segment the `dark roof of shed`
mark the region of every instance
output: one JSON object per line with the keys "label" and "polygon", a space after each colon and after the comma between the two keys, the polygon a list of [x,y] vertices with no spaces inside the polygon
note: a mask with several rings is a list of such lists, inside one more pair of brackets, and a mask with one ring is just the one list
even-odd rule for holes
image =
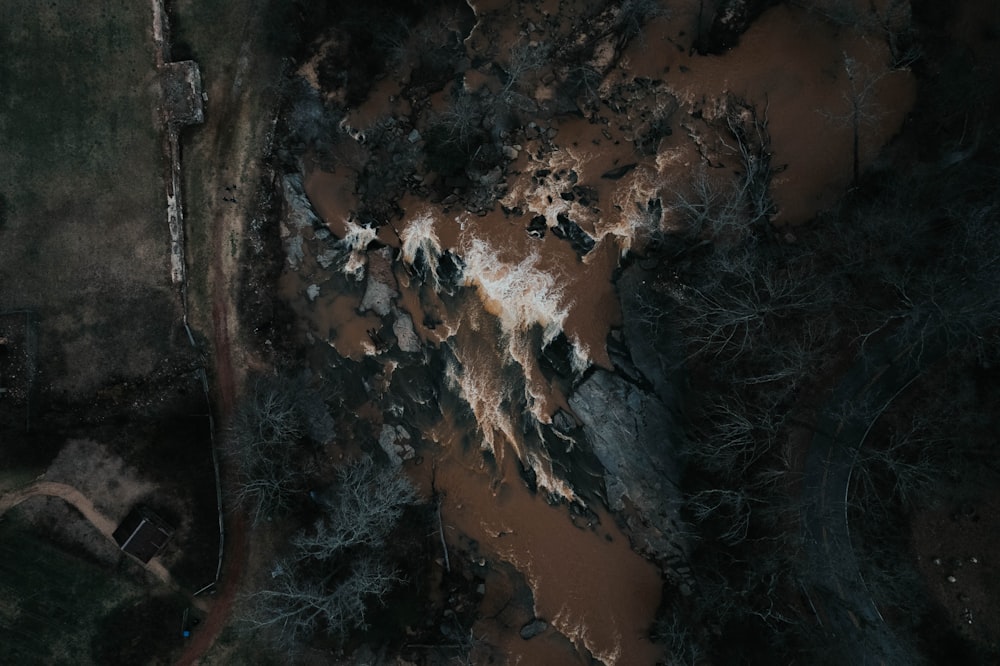
{"label": "dark roof of shed", "polygon": [[173,531],[165,522],[149,509],[144,507],[137,507],[130,512],[115,531],[113,537],[123,551],[146,563],[160,551],[169,539]]}

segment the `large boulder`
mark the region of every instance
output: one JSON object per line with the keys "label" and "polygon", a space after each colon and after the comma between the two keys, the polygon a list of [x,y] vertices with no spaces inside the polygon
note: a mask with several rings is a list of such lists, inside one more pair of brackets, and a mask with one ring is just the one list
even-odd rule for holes
{"label": "large boulder", "polygon": [[641,549],[667,561],[677,558],[683,551],[681,520],[678,514],[680,494],[676,485],[679,473],[673,441],[676,436],[674,421],[669,410],[657,396],[615,373],[598,369],[578,386],[569,399],[570,406],[582,425],[583,434],[592,451],[603,467],[608,504],[613,511],[625,514]]}
{"label": "large boulder", "polygon": [[641,510],[657,508],[665,499],[673,496],[678,473],[671,441],[674,429],[673,420],[667,409],[657,397],[643,390],[614,373],[599,369],[579,385],[568,402],[581,423],[587,441],[604,468],[609,504],[613,510],[623,510],[625,498]]}
{"label": "large boulder", "polygon": [[380,316],[387,316],[392,308],[392,301],[399,296],[396,279],[392,267],[392,250],[388,247],[384,247],[368,253],[367,260],[368,267],[366,289],[359,308],[361,312],[371,311]]}

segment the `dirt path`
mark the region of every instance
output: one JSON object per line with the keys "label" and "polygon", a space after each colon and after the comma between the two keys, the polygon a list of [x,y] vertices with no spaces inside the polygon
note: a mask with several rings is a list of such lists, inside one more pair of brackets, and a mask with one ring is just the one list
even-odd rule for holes
{"label": "dirt path", "polygon": [[[91,501],[73,486],[61,483],[45,481],[37,481],[25,487],[0,496],[0,516],[13,507],[33,497],[44,496],[60,498],[73,506],[101,533],[118,547],[112,535],[116,527],[114,522],[95,508]],[[168,571],[158,559],[154,558],[144,567],[171,588],[177,588]]]}
{"label": "dirt path", "polygon": [[[260,18],[260,2],[254,2],[244,16],[240,52],[235,73],[227,80],[217,79],[208,94],[211,106],[208,124],[199,130],[210,149],[212,169],[205,191],[211,193],[225,192],[232,187],[232,201],[220,203],[214,200],[204,212],[204,219],[211,221],[210,257],[212,266],[190,266],[190,272],[201,271],[207,279],[210,302],[203,305],[210,312],[215,408],[219,423],[224,426],[233,407],[249,366],[254,364],[251,352],[241,344],[240,323],[236,306],[242,253],[234,249],[234,240],[243,238],[251,207],[242,201],[250,202],[259,179],[262,154],[267,151],[261,140],[267,105],[261,101],[263,92],[255,88],[253,44]],[[211,648],[230,619],[250,553],[249,533],[245,516],[241,512],[233,511],[227,515],[223,567],[210,611],[177,661],[178,666],[198,663]],[[228,480],[222,477],[223,488]]]}

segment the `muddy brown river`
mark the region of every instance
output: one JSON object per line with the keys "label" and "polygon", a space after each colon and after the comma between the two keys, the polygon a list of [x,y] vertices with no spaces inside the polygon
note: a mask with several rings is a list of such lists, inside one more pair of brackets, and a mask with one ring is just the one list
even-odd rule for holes
{"label": "muddy brown river", "polygon": [[[289,244],[302,237],[302,254],[282,277],[282,293],[316,344],[328,344],[345,359],[388,358],[379,342],[408,330],[423,353],[442,354],[446,385],[474,417],[475,426],[464,430],[445,414],[438,426],[418,434],[434,448],[433,461],[449,546],[459,552],[460,536],[477,541],[486,558],[515,566],[532,589],[534,612],[565,639],[541,637],[528,641],[483,619],[477,628],[515,664],[586,664],[591,656],[604,664],[651,665],[662,655],[646,636],[662,593],[659,569],[635,553],[605,507],[590,502],[596,518],[589,526],[572,519],[565,503],[550,505],[542,495],[576,501],[577,492],[559,472],[533,434],[561,409],[569,412],[564,381],[551,380],[538,361],[541,349],[562,334],[568,341],[576,374],[592,366],[612,368],[604,341],[622,318],[612,278],[624,257],[640,250],[654,229],[672,227],[671,192],[686,189],[693,173],[709,164],[721,178],[741,170],[735,150],[713,123],[728,95],[737,95],[767,115],[774,165],[783,168],[772,180],[776,224],[800,224],[840,196],[852,181],[852,133],[858,127],[861,165],[870,163],[900,127],[915,95],[911,74],[888,69],[888,47],[878,37],[836,28],[803,11],[781,5],[766,12],[731,51],[719,57],[690,54],[699,2],[671,3],[671,15],[652,20],[605,77],[601,90],[624,101],[617,109],[602,105],[600,123],[573,116],[546,119],[541,137],[519,139],[505,173],[507,189],[499,203],[524,215],[506,215],[500,205],[483,215],[408,195],[399,204],[405,215],[375,232],[354,226],[354,171],[343,166],[331,172],[307,164],[304,189],[310,204],[336,239],[352,238],[350,261],[325,266],[312,228],[288,228]],[[472,55],[497,35],[516,35],[525,21],[553,14],[560,3],[477,3],[479,23],[465,44]],[[360,131],[381,115],[405,112],[398,82],[392,76],[379,84],[368,103],[348,114],[347,124]],[[637,114],[676,104],[671,134],[661,140],[654,155],[635,150]],[[584,255],[552,231],[568,216],[595,242]],[[447,286],[441,263],[448,252],[465,262],[459,283]],[[852,98],[864,84],[865,120],[852,126]],[[517,470],[519,464],[531,470],[542,493],[532,493]],[[650,218],[642,206],[657,197],[663,201],[663,218]],[[639,78],[657,82],[652,92],[633,93],[627,84]],[[369,273],[378,270],[381,299],[371,289]],[[612,169],[635,164],[618,179],[602,177]],[[532,39],[544,39],[538,20]],[[848,57],[853,64],[853,80],[844,68]],[[424,280],[414,273],[417,264],[424,266]],[[375,258],[379,246],[392,249]],[[533,219],[536,233],[525,230]]]}

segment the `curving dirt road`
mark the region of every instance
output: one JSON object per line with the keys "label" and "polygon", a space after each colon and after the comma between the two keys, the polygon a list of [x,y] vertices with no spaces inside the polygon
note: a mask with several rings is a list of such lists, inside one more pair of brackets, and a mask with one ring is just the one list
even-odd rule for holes
{"label": "curving dirt road", "polygon": [[[234,70],[228,77],[204,67],[209,101],[206,125],[196,130],[209,162],[211,176],[204,186],[210,200],[198,202],[202,209],[195,224],[209,224],[211,231],[207,256],[211,256],[211,266],[188,266],[191,278],[204,280],[208,287],[208,302],[195,305],[203,312],[202,326],[210,327],[212,368],[214,372],[213,400],[217,426],[226,422],[233,408],[248,367],[254,364],[251,353],[241,344],[240,323],[236,305],[242,256],[236,239],[243,239],[252,206],[237,203],[236,191],[240,200],[252,201],[261,171],[261,158],[266,151],[269,106],[266,93],[266,70],[255,57],[260,30],[262,1],[248,0],[244,12],[233,12],[240,47]],[[228,624],[248,561],[250,546],[246,517],[239,511],[232,511],[226,516],[223,566],[209,611],[176,663],[181,666],[198,663],[211,648],[224,627]],[[219,200],[226,191],[233,198]],[[227,478],[223,475],[221,482],[226,488]]]}
{"label": "curving dirt road", "polygon": [[[862,576],[851,540],[847,513],[849,486],[857,454],[878,415],[919,376],[923,365],[936,356],[936,339],[923,354],[916,353],[912,346],[899,350],[892,339],[874,347],[845,374],[820,418],[806,461],[802,499],[802,521],[813,579],[812,586],[829,633],[840,638],[840,644],[851,652],[854,663],[909,663],[915,658],[883,618]],[[837,416],[850,413],[845,406],[869,404],[874,410],[855,415]]]}
{"label": "curving dirt road", "polygon": [[[0,496],[0,516],[13,507],[33,497],[44,496],[60,498],[73,506],[101,533],[118,547],[112,535],[116,527],[114,522],[96,509],[92,502],[75,487],[61,483],[45,481],[37,481],[25,487]],[[168,571],[158,559],[154,558],[144,567],[165,584],[175,589],[177,588]]]}

